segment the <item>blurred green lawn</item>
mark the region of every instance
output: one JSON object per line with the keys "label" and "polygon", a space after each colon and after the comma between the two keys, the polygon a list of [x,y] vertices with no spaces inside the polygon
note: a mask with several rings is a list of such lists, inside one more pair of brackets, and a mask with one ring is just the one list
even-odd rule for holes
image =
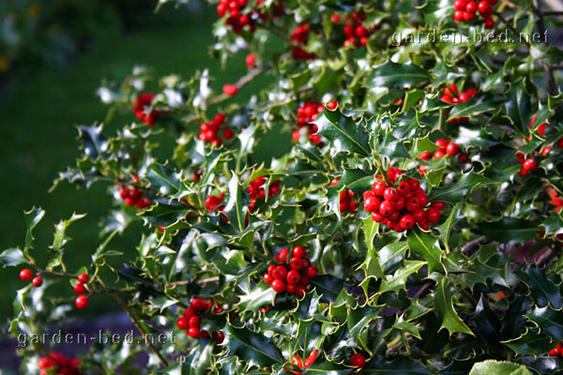
{"label": "blurred green lawn", "polygon": [[[3,132],[0,142],[1,207],[0,212],[0,249],[22,245],[24,237],[24,211],[36,206],[44,208],[48,213],[36,230],[34,254],[41,260],[52,240],[53,224],[70,216],[73,212],[88,213],[87,218],[74,224],[68,232],[73,239],[67,247],[65,258],[71,272],[90,261],[89,255],[99,243],[98,224],[111,205],[111,199],[103,185],[99,184],[86,191],[64,183],[52,193],[47,193],[54,178],[69,165],[73,165],[78,154],[77,124],[90,124],[104,119],[107,109],[94,94],[103,78],[116,79],[119,83],[137,63],[152,68],[155,77],[175,73],[187,78],[198,69],[209,68],[212,74],[233,80],[246,72],[243,53],[230,63],[227,71],[221,71],[219,62],[208,57],[208,47],[213,41],[210,28],[216,17],[210,9],[193,13],[179,12],[167,27],[109,36],[64,69],[45,69],[21,80],[20,84],[0,106],[0,120]],[[0,322],[4,322],[11,313],[11,303],[18,289],[24,286],[13,269],[0,269],[0,284],[5,292],[0,295]],[[137,237],[127,232],[123,237],[113,241],[111,247],[127,253],[134,252]],[[261,85],[260,82],[244,89],[242,95],[247,96]],[[93,314],[104,308],[94,300],[89,312]],[[133,120],[133,116],[125,118],[117,116],[113,125]],[[219,79],[215,86],[219,91],[224,79]]]}

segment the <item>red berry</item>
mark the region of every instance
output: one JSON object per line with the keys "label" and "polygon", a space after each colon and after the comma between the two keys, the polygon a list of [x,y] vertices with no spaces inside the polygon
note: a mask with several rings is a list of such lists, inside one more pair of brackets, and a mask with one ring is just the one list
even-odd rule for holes
{"label": "red berry", "polygon": [[337,102],[338,101],[332,100],[327,104],[327,108],[332,111],[333,111],[337,108],[338,104]]}
{"label": "red berry", "polygon": [[23,281],[28,281],[32,279],[33,275],[32,271],[28,269],[22,269],[19,274],[20,279]]}
{"label": "red berry", "polygon": [[419,200],[416,198],[412,198],[407,200],[405,205],[406,209],[410,212],[413,212],[417,210],[421,207]]}
{"label": "red berry", "polygon": [[316,266],[310,266],[306,269],[306,273],[309,278],[313,278],[317,276],[318,274],[318,270]]}
{"label": "red berry", "polygon": [[453,156],[458,154],[460,150],[460,147],[456,144],[450,141],[446,147],[446,151],[445,151],[448,156]]}
{"label": "red berry", "polygon": [[557,143],[557,147],[559,148],[563,148],[563,138],[562,138],[558,140]]}
{"label": "red berry", "polygon": [[43,283],[43,279],[39,276],[35,276],[32,281],[32,285],[35,287],[41,287]]}
{"label": "red berry", "polygon": [[402,216],[400,220],[400,225],[404,230],[409,229],[413,227],[415,223],[415,219],[413,215],[409,214],[406,214]]}
{"label": "red berry", "polygon": [[527,158],[523,163],[523,169],[527,171],[533,171],[537,168],[537,164],[534,159],[531,158]]}
{"label": "red berry", "polygon": [[438,159],[442,158],[445,154],[445,150],[443,149],[439,149],[435,151],[434,152],[434,156],[433,154],[434,159]]}
{"label": "red berry", "polygon": [[384,192],[387,187],[386,183],[381,181],[377,181],[372,184],[372,189],[373,193],[377,196],[383,196]]}
{"label": "red berry", "polygon": [[464,164],[469,162],[469,156],[465,153],[461,153],[457,155],[457,160],[460,164]]}
{"label": "red berry", "polygon": [[188,319],[184,317],[181,317],[177,319],[176,323],[178,328],[182,330],[186,330],[189,328]]}
{"label": "red berry", "polygon": [[465,9],[465,13],[466,12],[475,14],[478,8],[477,2],[470,0],[467,4]]}
{"label": "red berry", "polygon": [[272,289],[278,293],[281,293],[285,291],[286,285],[284,281],[279,279],[277,279],[273,281],[271,285]]}
{"label": "red berry", "polygon": [[379,213],[384,216],[386,217],[390,215],[394,212],[394,205],[390,202],[386,200],[382,202],[379,207]]}
{"label": "red berry", "polygon": [[292,252],[294,257],[303,258],[305,258],[306,254],[306,250],[301,246],[296,246],[293,250]]}
{"label": "red berry", "polygon": [[[272,276],[277,280],[284,280],[287,274],[287,270],[285,266],[281,265],[278,266],[277,265],[272,274]],[[293,257],[292,260],[294,259]]]}
{"label": "red berry", "polygon": [[87,284],[90,280],[90,279],[88,275],[89,274],[83,273],[79,275],[78,276],[77,278],[79,282],[83,284]]}
{"label": "red berry", "polygon": [[294,257],[290,259],[290,267],[294,270],[298,270],[302,269],[303,265],[303,261],[302,258]]}
{"label": "red berry", "polygon": [[454,9],[457,11],[464,11],[467,5],[467,0],[455,0],[454,3]]}
{"label": "red berry", "polygon": [[391,202],[393,202],[397,200],[399,196],[399,195],[396,190],[390,187],[388,188],[386,188],[383,195],[385,200]]}
{"label": "red berry", "polygon": [[483,0],[478,3],[478,8],[479,12],[483,15],[488,13],[491,9],[491,6],[489,2],[485,0]]}
{"label": "red berry", "polygon": [[84,284],[80,283],[76,283],[73,288],[74,292],[80,295],[85,293],[86,292],[86,288],[85,288]]}
{"label": "red berry", "polygon": [[301,277],[300,276],[299,272],[296,270],[292,270],[287,273],[286,281],[288,285],[295,285],[299,283]]}
{"label": "red berry", "polygon": [[369,212],[375,212],[379,209],[380,203],[380,201],[374,196],[370,197],[368,197],[364,202],[364,209]]}
{"label": "red berry", "polygon": [[257,57],[253,54],[248,54],[246,57],[245,61],[248,68],[251,69],[255,68],[256,58]]}
{"label": "red berry", "polygon": [[471,21],[475,19],[475,13],[469,12],[467,12],[467,11],[463,13],[463,19],[466,21]]}
{"label": "red berry", "polygon": [[336,13],[331,16],[331,22],[334,23],[339,23],[340,21],[340,16]]}
{"label": "red berry", "polygon": [[230,139],[234,136],[234,132],[230,129],[226,129],[224,130],[223,131],[223,137],[228,140],[229,139]]}
{"label": "red berry", "polygon": [[420,166],[418,167],[418,171],[423,177],[424,175],[427,171],[427,167],[425,166]]}
{"label": "red berry", "polygon": [[270,274],[267,273],[263,275],[263,279],[266,284],[271,284],[274,279],[273,278]]}
{"label": "red berry", "polygon": [[556,349],[552,349],[549,351],[549,355],[552,356],[558,356],[560,354]]}
{"label": "red berry", "polygon": [[223,87],[223,93],[229,96],[234,96],[236,93],[237,95],[238,90],[237,86],[233,84],[225,84]]}
{"label": "red berry", "polygon": [[89,301],[88,297],[84,295],[79,295],[81,296],[76,297],[75,301],[76,307],[80,309],[84,309],[88,307]]}
{"label": "red berry", "polygon": [[429,208],[426,212],[426,217],[428,222],[433,223],[438,222],[440,218],[441,214],[439,210],[435,208]]}
{"label": "red berry", "polygon": [[353,355],[350,360],[350,363],[353,367],[362,368],[364,367],[366,362],[365,358],[362,354],[358,353],[357,353]]}
{"label": "red berry", "polygon": [[279,262],[286,263],[287,261],[287,257],[289,249],[285,248],[284,248],[282,249],[281,249],[277,256],[279,258],[277,259]]}
{"label": "red berry", "polygon": [[443,202],[433,202],[431,205],[431,207],[433,207],[441,211],[442,210],[445,208],[445,203]]}
{"label": "red berry", "polygon": [[[457,9],[454,13],[454,19],[456,22],[460,22],[464,20],[464,16],[465,12],[463,11],[457,11]],[[444,100],[443,97],[440,99]],[[449,101],[449,98],[448,99]]]}
{"label": "red berry", "polygon": [[199,338],[201,332],[199,327],[190,327],[187,332],[190,337],[193,338]]}
{"label": "red berry", "polygon": [[438,146],[442,148],[445,148],[449,142],[447,140],[440,138],[433,142]]}
{"label": "red berry", "polygon": [[189,318],[188,323],[189,327],[199,327],[200,325],[200,319],[199,317],[194,315]]}
{"label": "red berry", "polygon": [[422,153],[419,155],[418,156],[419,159],[424,160],[428,160],[432,157],[432,153],[428,151],[423,153]]}
{"label": "red berry", "polygon": [[302,298],[307,292],[307,288],[304,286],[298,286],[295,292],[296,295],[300,298]]}

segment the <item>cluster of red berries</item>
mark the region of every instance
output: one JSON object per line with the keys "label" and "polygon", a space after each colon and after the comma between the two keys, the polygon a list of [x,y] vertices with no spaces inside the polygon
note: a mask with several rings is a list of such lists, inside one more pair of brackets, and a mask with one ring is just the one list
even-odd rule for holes
{"label": "cluster of red berries", "polygon": [[[303,105],[298,108],[296,112],[297,116],[297,121],[292,134],[293,141],[298,142],[306,142],[307,137],[312,143],[319,144],[321,141],[321,136],[314,133],[318,131],[317,125],[311,123],[316,120],[318,115],[325,109],[323,103],[306,100]],[[335,110],[337,106],[337,102],[333,100],[326,104],[326,107],[330,110]]]}
{"label": "cluster of red berries", "polygon": [[[358,201],[352,200],[357,196],[349,189],[348,189],[340,193],[339,202],[339,209],[342,214],[348,212],[352,214],[355,214],[359,205]],[[334,186],[339,183],[339,179],[333,179],[330,184],[330,186]]]}
{"label": "cluster of red berries", "polygon": [[138,184],[138,177],[134,176],[135,177],[135,181],[131,183],[133,185],[129,187],[121,182],[118,183],[118,191],[119,195],[124,201],[127,206],[135,206],[139,209],[143,209],[151,205],[150,200],[144,196],[143,190],[135,186]]}
{"label": "cluster of red berries", "polygon": [[243,31],[245,27],[251,32],[255,31],[256,27],[253,22],[252,17],[252,12],[244,14],[242,12],[243,8],[245,8],[247,4],[247,0],[221,0],[217,7],[217,12],[220,17],[225,17],[228,13],[228,17],[225,22],[229,26],[231,26],[232,30],[237,34]]}
{"label": "cluster of red berries", "polygon": [[38,366],[40,370],[40,375],[76,375],[80,374],[79,368],[80,364],[80,360],[75,358],[74,359],[68,358],[63,355],[59,353],[49,353],[47,356],[39,359]]}
{"label": "cluster of red berries", "polygon": [[[444,95],[440,96],[440,100],[449,104],[457,104],[466,102],[479,92],[472,88],[466,90],[460,94],[457,86],[453,83],[444,89]],[[468,117],[460,117],[458,118],[454,118],[448,121],[451,123],[464,122],[468,120]]]}
{"label": "cluster of red berries", "polygon": [[[260,176],[251,181],[247,189],[249,196],[250,203],[249,207],[249,211],[252,212],[255,206],[258,199],[265,199],[266,195],[265,187],[263,187],[267,180],[267,176]],[[268,196],[271,197],[279,193],[281,189],[280,187],[281,180],[277,179],[271,183],[268,189]]]}
{"label": "cluster of red berries", "polygon": [[[382,176],[378,176],[378,179],[372,184],[372,189],[364,192],[364,207],[366,211],[370,212],[373,220],[379,223],[386,224],[389,228],[398,232],[402,232],[411,228],[416,224],[421,228],[425,230],[429,230],[429,223],[435,223],[439,221],[441,215],[441,211],[445,208],[445,203],[441,202],[433,202],[428,208],[424,209],[428,203],[428,198],[424,189],[420,187],[420,182],[415,179],[408,179],[401,181],[396,189],[389,185],[382,180]],[[391,185],[395,183],[400,175],[405,172],[395,168],[390,168],[387,175]]]}
{"label": "cluster of red berries", "polygon": [[[366,18],[366,14],[361,14],[358,12],[353,12],[350,17],[348,17],[344,20],[346,24],[343,29],[343,33],[348,38],[343,42],[344,47],[351,46],[355,47],[366,46],[367,42],[368,42],[370,33],[378,27],[368,28],[362,25]],[[337,24],[341,22],[341,17],[337,14],[333,14],[331,18],[332,22]]]}
{"label": "cluster of red berries", "polygon": [[295,60],[306,60],[311,59],[315,57],[315,55],[304,50],[298,45],[307,45],[308,38],[310,31],[310,27],[308,23],[297,26],[291,34],[291,38],[297,46],[294,47],[292,51],[292,58]]}
{"label": "cluster of red berries", "polygon": [[519,177],[525,177],[530,172],[532,172],[536,170],[538,165],[536,161],[532,158],[525,158],[525,155],[521,152],[517,152],[516,156],[517,156],[516,160],[520,163],[522,164],[522,166],[518,173]]}
{"label": "cluster of red berries", "polygon": [[[80,309],[85,309],[88,305],[89,301],[87,296],[84,295],[87,291],[85,286],[90,280],[89,276],[85,273],[83,273],[77,276],[78,283],[74,285],[73,290],[79,295],[75,301],[76,306]],[[27,269],[22,269],[19,273],[19,278],[23,281],[27,281],[32,280],[32,285],[35,287],[41,287],[43,284],[43,280],[41,276],[35,276],[31,270]]]}
{"label": "cluster of red berries", "polygon": [[287,248],[282,249],[275,257],[275,261],[282,264],[271,264],[268,268],[268,272],[263,277],[264,282],[268,284],[278,293],[286,292],[291,294],[295,294],[301,298],[307,293],[310,280],[318,275],[318,269],[314,266],[312,266],[310,261],[306,256],[307,250],[301,246],[296,246],[291,251]]}
{"label": "cluster of red berries", "polygon": [[151,110],[147,115],[146,111],[148,107],[150,107],[155,96],[155,94],[151,93],[141,93],[136,99],[133,107],[133,111],[138,119],[146,123],[148,127],[152,127],[157,121],[161,114],[160,112],[155,110]]}
{"label": "cluster of red berries", "polygon": [[[201,329],[201,323],[202,317],[212,306],[213,303],[197,298],[191,300],[189,307],[185,309],[183,316],[177,319],[176,323],[178,328],[185,331],[191,338],[200,339],[209,337],[211,333]],[[216,342],[219,344],[223,342],[224,338],[224,333],[220,331],[218,332],[212,332],[211,336],[215,337]],[[217,305],[212,309],[212,313],[217,314],[224,312],[222,308]]]}
{"label": "cluster of red berries", "polygon": [[492,18],[493,8],[498,2],[498,0],[482,0],[477,3],[475,0],[454,0],[454,19],[456,22],[469,21],[475,20],[477,12],[482,16],[484,25],[486,29],[494,28],[495,22]]}
{"label": "cluster of red berries", "polygon": [[549,355],[552,356],[563,356],[563,345],[560,341],[553,350],[552,348],[549,352]]}
{"label": "cluster of red berries", "polygon": [[[537,127],[537,131],[540,136],[544,136],[547,129],[547,123],[543,123]],[[551,152],[552,148],[552,146],[546,146],[540,152],[543,157],[545,157]],[[563,148],[563,137],[556,142],[558,148]],[[530,130],[532,128],[535,121],[536,115],[533,115],[530,122],[529,126]],[[529,141],[531,140],[531,135],[528,135],[526,139]]]}
{"label": "cluster of red berries", "polygon": [[[457,156],[457,161],[460,163],[467,163],[469,160],[469,156],[465,153],[459,151],[461,151],[460,147],[456,143],[447,141],[447,140],[441,138],[433,142],[440,148],[434,151],[433,153],[429,151],[424,152],[417,156],[420,159],[425,161],[433,158],[437,160],[445,156]],[[427,172],[426,166],[419,166],[419,172],[422,176]]]}
{"label": "cluster of red berries", "polygon": [[89,283],[90,279],[89,275],[85,273],[81,273],[77,278],[78,282],[74,285],[73,289],[75,293],[79,295],[75,300],[75,304],[79,309],[83,309],[87,308],[89,304],[89,297],[84,295],[87,291],[85,284]]}
{"label": "cluster of red berries", "polygon": [[28,281],[32,280],[32,285],[35,287],[41,287],[43,284],[43,280],[41,276],[35,276],[34,278],[34,274],[31,270],[27,269],[22,269],[19,274],[20,279],[23,281]]}
{"label": "cluster of red berries", "polygon": [[213,211],[217,209],[220,211],[224,210],[225,206],[224,205],[220,205],[222,202],[224,198],[224,193],[222,193],[218,196],[212,195],[206,197],[205,202],[206,207],[209,211]]}
{"label": "cluster of red berries", "polygon": [[[205,142],[209,142],[215,146],[220,146],[223,142],[219,135],[220,128],[225,122],[225,115],[221,113],[217,113],[213,119],[207,123],[200,124],[200,130],[199,139]],[[223,137],[226,141],[230,139],[234,136],[234,132],[229,128],[225,128],[222,132]]]}

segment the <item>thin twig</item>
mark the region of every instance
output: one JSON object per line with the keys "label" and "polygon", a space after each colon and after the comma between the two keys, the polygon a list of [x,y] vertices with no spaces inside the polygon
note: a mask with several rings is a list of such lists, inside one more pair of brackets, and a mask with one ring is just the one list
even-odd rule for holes
{"label": "thin twig", "polygon": [[147,339],[147,334],[141,325],[137,318],[126,303],[117,295],[112,293],[111,295],[125,311],[131,320],[132,322],[142,335],[145,342],[149,347],[153,353],[157,356],[159,360],[164,367],[168,367],[168,362],[149,339]]}
{"label": "thin twig", "polygon": [[[206,279],[198,280],[196,284],[203,285],[214,282],[218,282],[220,279],[217,275],[216,277],[211,277]],[[188,280],[184,280],[186,281],[178,281],[172,282],[168,285],[173,286],[181,286],[188,285],[192,282]]]}

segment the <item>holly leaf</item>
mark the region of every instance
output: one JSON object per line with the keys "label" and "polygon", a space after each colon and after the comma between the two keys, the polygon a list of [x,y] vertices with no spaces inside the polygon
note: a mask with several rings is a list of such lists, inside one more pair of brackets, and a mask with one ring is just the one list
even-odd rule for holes
{"label": "holly leaf", "polygon": [[499,243],[518,244],[535,238],[540,234],[540,229],[537,224],[527,220],[507,217],[505,217],[500,220],[492,222],[482,222],[477,224],[480,230],[489,240],[498,241]]}
{"label": "holly leaf", "polygon": [[277,363],[283,363],[285,361],[279,349],[274,345],[272,340],[262,334],[257,333],[245,327],[237,328],[231,324],[226,324],[227,334],[225,338],[226,342],[225,345],[228,349],[230,355],[236,356],[248,363],[251,367],[256,366],[260,367],[265,366],[270,366]]}
{"label": "holly leaf", "polygon": [[331,111],[326,109],[318,115],[316,122],[314,121],[318,128],[317,134],[324,136],[328,140],[332,147],[337,152],[345,151],[347,152],[360,154],[366,156],[370,155],[369,136],[362,124],[354,122],[352,118],[344,116],[339,110]]}
{"label": "holly leaf", "polygon": [[443,253],[437,245],[438,239],[431,234],[423,231],[417,228],[415,228],[408,233],[407,242],[410,251],[418,254],[428,262],[428,273],[430,274],[435,271],[445,273],[447,272],[441,261],[441,258]]}
{"label": "holly leaf", "polygon": [[229,194],[229,198],[223,213],[229,218],[229,222],[242,232],[245,226],[244,211],[244,203],[243,199],[244,195],[240,181],[238,177],[234,172],[232,177],[228,184]]}
{"label": "holly leaf", "polygon": [[507,115],[511,122],[520,133],[524,134],[527,130],[532,116],[531,109],[530,97],[525,88],[523,81],[520,82],[511,86],[509,91],[507,100],[505,102],[505,107]]}
{"label": "holly leaf", "polygon": [[394,87],[404,88],[411,87],[424,83],[430,80],[431,76],[428,71],[413,64],[399,64],[389,61],[381,65],[374,67],[367,79],[367,87],[373,89],[381,87],[389,88]]}
{"label": "holly leaf", "polygon": [[563,335],[563,314],[561,311],[555,310],[548,306],[543,307],[535,307],[529,314],[525,315],[530,321],[534,323],[540,328],[542,332],[549,334],[552,338],[556,340],[560,340]]}
{"label": "holly leaf", "polygon": [[24,252],[26,255],[28,250],[32,249],[32,243],[34,239],[33,234],[33,230],[45,215],[45,211],[40,208],[33,208],[32,210],[25,212],[26,231]]}
{"label": "holly leaf", "polygon": [[453,294],[450,289],[451,287],[444,276],[437,285],[434,295],[434,302],[436,310],[442,313],[443,319],[440,329],[444,328],[448,330],[450,336],[456,332],[469,334],[470,335],[474,335],[470,328],[460,319],[454,308],[453,299]]}
{"label": "holly leaf", "polygon": [[529,288],[532,296],[538,307],[545,307],[549,302],[553,308],[560,309],[563,307],[563,303],[561,295],[561,285],[554,282],[545,275],[545,271],[533,263],[524,269],[519,269],[515,272],[519,277]]}
{"label": "holly leaf", "polygon": [[0,253],[0,263],[5,267],[17,266],[28,262],[22,251],[18,248],[10,248],[12,249],[7,249]]}
{"label": "holly leaf", "polygon": [[432,201],[441,201],[453,204],[464,202],[469,193],[483,186],[495,185],[500,183],[472,171],[463,175],[457,182],[446,187],[435,188],[430,192],[429,199]]}

